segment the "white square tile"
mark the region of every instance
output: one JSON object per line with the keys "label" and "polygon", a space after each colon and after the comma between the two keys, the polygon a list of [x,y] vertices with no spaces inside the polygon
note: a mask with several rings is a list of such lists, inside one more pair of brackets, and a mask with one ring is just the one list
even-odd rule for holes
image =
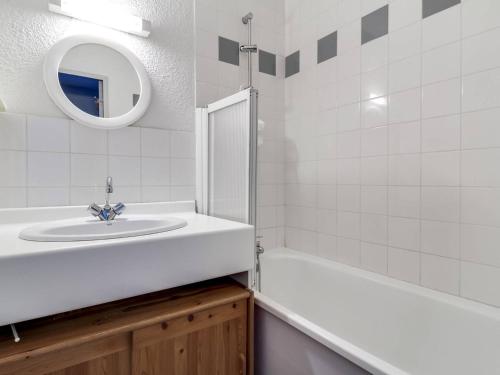
{"label": "white square tile", "polygon": [[459,78],[441,82],[422,87],[422,117],[426,118],[450,115],[460,113],[461,99],[461,82]]}
{"label": "white square tile", "polygon": [[356,239],[353,239],[337,237],[337,260],[343,263],[354,266],[358,266],[360,263],[360,241]]}
{"label": "white square tile", "polygon": [[97,154],[107,154],[107,131],[95,129],[79,124],[74,121],[71,121],[71,152],[74,153]]}
{"label": "white square tile", "polygon": [[391,277],[408,282],[417,283],[419,282],[420,272],[420,258],[418,252],[409,251],[393,248],[388,248],[388,273]]}
{"label": "white square tile", "polygon": [[463,95],[462,110],[465,112],[490,108],[500,106],[500,90],[497,89],[500,85],[500,69],[495,69],[463,77]]}
{"label": "white square tile", "polygon": [[414,121],[420,119],[421,99],[421,93],[419,88],[401,92],[389,96],[389,123],[397,123]]}
{"label": "white square tile", "polygon": [[462,153],[462,185],[467,186],[487,186],[489,187],[500,186],[500,172],[498,169],[498,158],[500,155],[500,149],[484,149],[482,150],[464,150]]}
{"label": "white square tile", "polygon": [[108,162],[106,156],[98,155],[76,154],[71,154],[71,186],[90,187],[104,187],[106,179],[108,175]]}
{"label": "white square tile", "polygon": [[[338,100],[337,101],[338,93],[338,83],[327,83],[322,85],[318,89],[318,105],[320,110],[324,111],[331,110],[337,106]],[[304,103],[302,101],[302,106]],[[295,107],[297,108],[298,104]]]}
{"label": "white square tile", "polygon": [[500,3],[496,0],[477,0],[473,1],[464,1],[462,7],[463,33],[464,37],[472,35],[500,26],[500,19],[497,17],[500,12]]}
{"label": "white square tile", "polygon": [[500,251],[498,251],[498,243],[500,243],[500,228],[485,226],[465,224],[462,223],[460,232],[461,248],[461,259],[467,261],[500,267]]}
{"label": "white square tile", "polygon": [[336,150],[337,152],[336,143],[337,141],[336,134],[327,134],[323,135],[317,139],[317,156],[319,160],[323,160],[334,159],[336,156]]}
{"label": "white square tile", "polygon": [[112,203],[114,204],[119,202],[132,203],[137,203],[142,202],[141,195],[141,188],[138,186],[120,186],[110,197]]}
{"label": "white square tile", "polygon": [[19,208],[26,207],[27,203],[26,196],[27,196],[26,187],[0,187],[0,208]]}
{"label": "white square tile", "polygon": [[163,202],[170,201],[170,187],[166,186],[142,186],[142,198],[143,202]]}
{"label": "white square tile", "polygon": [[171,185],[180,185],[189,186],[195,184],[195,159],[171,159]]}
{"label": "white square tile", "polygon": [[362,130],[361,148],[361,152],[362,156],[368,156],[387,155],[387,126],[375,127],[377,128],[366,129]]}
{"label": "white square tile", "polygon": [[141,128],[141,151],[143,157],[162,157],[166,158],[170,156],[170,132],[165,130],[149,128]]}
{"label": "white square tile", "polygon": [[361,118],[363,128],[368,128],[387,124],[388,118],[388,101],[387,97],[382,97],[369,100],[361,103]]}
{"label": "white square tile", "polygon": [[360,85],[361,79],[359,75],[355,75],[338,81],[337,92],[342,94],[337,96],[337,102],[339,106],[347,105],[348,104],[355,103],[360,101]]}
{"label": "white square tile", "polygon": [[416,218],[420,217],[420,187],[406,186],[390,186],[388,194],[389,204],[389,215],[393,216],[411,218]]}
{"label": "white square tile", "polygon": [[125,128],[109,131],[109,155],[135,156],[140,156],[140,147],[141,143],[140,138],[140,128],[130,126]]}
{"label": "white square tile", "polygon": [[360,212],[360,202],[361,194],[359,185],[339,185],[337,188],[337,206],[336,204],[338,210],[356,212]]}
{"label": "white square tile", "polygon": [[337,211],[320,209],[317,212],[317,231],[322,234],[331,235],[336,235],[337,231]]}
{"label": "white square tile", "polygon": [[332,260],[336,260],[337,256],[336,251],[337,240],[335,236],[326,235],[318,232],[317,242],[318,240],[318,255],[324,258]]}
{"label": "white square tile", "polygon": [[350,23],[340,28],[338,32],[338,54],[341,55],[345,54],[351,50],[357,48],[361,45],[361,19]]}
{"label": "white square tile", "polygon": [[337,189],[336,185],[317,185],[317,207],[322,207],[328,209],[336,209],[336,201]]}
{"label": "white square tile", "polygon": [[392,62],[421,53],[421,44],[422,22],[416,22],[416,23],[389,33],[389,60]]}
{"label": "white square tile", "polygon": [[388,203],[387,199],[388,195],[388,191],[386,186],[362,186],[361,193],[361,211],[364,213],[369,213],[373,214],[386,215],[388,210]]}
{"label": "white square tile", "polygon": [[58,187],[69,186],[70,168],[70,161],[69,154],[61,153],[35,152],[28,152],[28,186],[33,187]]}
{"label": "white square tile", "polygon": [[338,76],[343,78],[355,75],[359,75],[361,70],[361,51],[359,47],[350,50],[344,53],[337,57],[338,61]]}
{"label": "white square tile", "polygon": [[172,157],[177,158],[195,158],[195,134],[192,132],[171,132],[171,153]]}
{"label": "white square tile", "polygon": [[462,114],[462,145],[463,149],[479,148],[500,147],[500,128],[498,125],[498,120],[500,117],[500,109],[495,109],[491,110],[466,113]]}
{"label": "white square tile", "polygon": [[459,218],[459,211],[460,201],[458,188],[448,187],[422,187],[422,208],[421,214],[423,219],[454,222],[458,222]]}
{"label": "white square tile", "polygon": [[100,204],[103,200],[104,196],[103,195],[104,190],[104,186],[82,187],[78,187],[72,186],[70,189],[70,205],[81,205],[85,206],[91,204],[89,203],[95,202]]}
{"label": "white square tile", "polygon": [[454,150],[460,150],[460,115],[454,115],[452,116],[442,117],[422,120],[422,151],[425,152],[439,151]]}
{"label": "white square tile", "polygon": [[337,184],[344,184],[355,185],[360,184],[360,158],[354,158],[350,159],[337,159]]}
{"label": "white square tile", "polygon": [[397,0],[390,3],[389,20],[389,30],[393,31],[405,26],[410,25],[418,21],[422,18],[422,0]]}
{"label": "white square tile", "polygon": [[368,270],[379,273],[383,274],[387,273],[388,262],[387,260],[388,254],[386,246],[378,245],[370,243],[362,242],[361,245],[361,267]]}
{"label": "white square tile", "polygon": [[360,214],[358,213],[338,211],[337,222],[337,235],[340,236],[349,238],[354,239],[359,239],[361,230],[360,225]]}
{"label": "white square tile", "polygon": [[69,121],[65,119],[45,117],[29,116],[27,118],[27,147],[29,151],[69,152],[70,148],[70,134]]}
{"label": "white square tile", "polygon": [[141,160],[142,186],[165,186],[170,185],[171,178],[170,177],[171,170],[170,169],[170,160],[161,158],[142,158]]}
{"label": "white square tile", "polygon": [[32,188],[28,188],[28,207],[44,207],[61,206],[65,206],[69,205],[69,187],[43,188],[36,187]]}
{"label": "white square tile", "polygon": [[498,291],[498,286],[500,282],[500,268],[482,265],[466,262],[461,262],[461,296],[496,306],[500,306],[500,294]]}
{"label": "white square tile", "polygon": [[370,214],[362,213],[361,216],[361,238],[363,241],[385,245],[387,244],[387,234],[388,230],[387,221],[387,216],[381,215]]}
{"label": "white square tile", "polygon": [[109,175],[112,176],[115,186],[139,186],[141,183],[141,162],[140,158],[136,157],[118,156],[109,156]]}
{"label": "white square tile", "polygon": [[388,246],[417,251],[420,249],[420,222],[418,219],[414,219],[398,217],[389,217],[388,226]]}
{"label": "white square tile", "polygon": [[365,44],[361,45],[361,68],[362,72],[367,72],[385,65],[387,65],[388,61],[389,47],[389,40],[388,36],[384,36]]}
{"label": "white square tile", "polygon": [[26,116],[22,115],[13,114],[3,112],[5,113],[0,113],[0,150],[26,150]]}
{"label": "white square tile", "polygon": [[421,284],[426,287],[437,290],[453,294],[458,294],[459,290],[460,268],[459,261],[452,259],[423,254],[421,256]]}
{"label": "white square tile", "polygon": [[387,156],[379,156],[377,157],[365,157],[361,159],[361,181],[363,185],[387,185],[388,181],[388,160]]}
{"label": "white square tile", "polygon": [[448,152],[426,153],[422,155],[422,185],[435,186],[459,186],[460,166],[460,151],[452,151]]}
{"label": "white square tile", "polygon": [[387,66],[383,66],[383,67],[363,73],[361,83],[362,83],[361,90],[361,99],[364,100],[371,99],[387,95]]}
{"label": "white square tile", "polygon": [[404,185],[408,186],[420,184],[420,172],[421,168],[420,161],[420,154],[404,154],[402,155],[397,155],[389,156],[389,185]]}
{"label": "white square tile", "polygon": [[[339,16],[339,24],[344,24],[360,18],[361,14],[361,0],[345,0],[339,2],[339,8],[338,6]],[[304,4],[305,7],[310,8],[310,4]]]}
{"label": "white square tile", "polygon": [[460,245],[459,224],[433,221],[422,220],[421,225],[421,250],[424,252],[445,257],[458,259],[460,254]]}
{"label": "white square tile", "polygon": [[491,188],[467,188],[463,187],[461,194],[461,221],[464,223],[484,225],[495,226],[500,227],[500,190]]}
{"label": "white square tile", "polygon": [[358,157],[360,156],[361,138],[361,131],[357,130],[337,134],[337,158],[347,158]]}
{"label": "white square tile", "polygon": [[423,85],[435,82],[447,80],[460,76],[461,66],[460,67],[461,54],[460,43],[456,42],[425,52],[422,57],[422,81]]}
{"label": "white square tile", "polygon": [[[195,200],[196,197],[195,186],[171,186],[171,197],[172,201],[178,201]],[[276,225],[283,225],[284,221],[283,214],[280,209],[276,209]]]}
{"label": "white square tile", "polygon": [[396,62],[389,65],[389,92],[392,93],[419,87],[421,82],[421,58],[419,54]]}
{"label": "white square tile", "polygon": [[469,38],[463,40],[462,45],[462,74],[468,74],[499,67],[500,65],[500,48],[498,48],[498,41],[500,37],[500,29],[495,29],[485,33]]}
{"label": "white square tile", "polygon": [[409,123],[394,124],[390,125],[389,128],[388,148],[390,154],[415,153],[420,152],[420,122],[407,122]]}
{"label": "white square tile", "polygon": [[461,5],[457,5],[449,8],[423,20],[422,25],[422,41],[424,50],[428,50],[449,43],[459,40],[460,36],[461,16]]}
{"label": "white square tile", "polygon": [[0,150],[0,176],[3,176],[0,180],[0,186],[5,187],[21,187],[26,185],[26,153],[21,151],[4,151]]}

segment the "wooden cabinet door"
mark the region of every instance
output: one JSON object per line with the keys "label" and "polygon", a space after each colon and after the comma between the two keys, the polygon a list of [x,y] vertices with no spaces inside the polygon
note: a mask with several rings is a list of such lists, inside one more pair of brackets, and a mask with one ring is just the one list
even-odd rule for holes
{"label": "wooden cabinet door", "polygon": [[246,374],[247,358],[247,299],[239,301],[177,318],[144,328],[133,332],[132,349],[132,375],[231,375]]}
{"label": "wooden cabinet door", "polygon": [[46,354],[34,357],[27,357],[23,360],[18,361],[4,366],[0,366],[0,375],[130,375],[130,334],[120,334],[73,347],[61,348],[61,350],[50,352]]}

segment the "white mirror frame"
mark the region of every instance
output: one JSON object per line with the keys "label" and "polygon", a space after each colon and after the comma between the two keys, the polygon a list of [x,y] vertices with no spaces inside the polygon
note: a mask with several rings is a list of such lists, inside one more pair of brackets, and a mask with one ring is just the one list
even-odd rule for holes
{"label": "white mirror frame", "polygon": [[[151,101],[151,85],[146,71],[140,60],[129,50],[124,46],[114,41],[102,37],[87,35],[74,35],[61,40],[52,47],[46,56],[43,69],[45,85],[50,97],[63,112],[72,119],[84,125],[98,129],[119,129],[130,125],[138,121],[145,113]],[[108,118],[96,117],[86,113],[75,106],[66,96],[61,87],[59,80],[59,68],[64,57],[71,49],[83,44],[97,44],[105,46],[115,50],[123,55],[130,63],[138,75],[141,90],[139,100],[132,110],[125,114],[116,117]]]}

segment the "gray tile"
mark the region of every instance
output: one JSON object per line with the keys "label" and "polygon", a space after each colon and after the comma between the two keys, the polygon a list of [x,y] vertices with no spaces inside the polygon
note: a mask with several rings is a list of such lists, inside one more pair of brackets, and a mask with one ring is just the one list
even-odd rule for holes
{"label": "gray tile", "polygon": [[422,7],[422,14],[423,18],[425,18],[442,11],[448,8],[456,5],[461,3],[461,0],[423,0]]}
{"label": "gray tile", "polygon": [[318,64],[336,56],[337,56],[337,31],[336,31],[318,40],[317,51],[317,62]]}
{"label": "gray tile", "polygon": [[285,62],[285,77],[288,77],[293,75],[299,72],[300,70],[300,51],[297,51],[293,53],[286,57]]}
{"label": "gray tile", "polygon": [[276,55],[262,50],[259,50],[259,70],[260,72],[276,76]]}
{"label": "gray tile", "polygon": [[239,66],[239,57],[240,53],[239,48],[239,43],[235,41],[221,37],[219,35],[219,61],[228,63]]}
{"label": "gray tile", "polygon": [[362,45],[372,40],[376,39],[385,35],[388,33],[388,16],[389,6],[387,5],[367,15],[362,18]]}

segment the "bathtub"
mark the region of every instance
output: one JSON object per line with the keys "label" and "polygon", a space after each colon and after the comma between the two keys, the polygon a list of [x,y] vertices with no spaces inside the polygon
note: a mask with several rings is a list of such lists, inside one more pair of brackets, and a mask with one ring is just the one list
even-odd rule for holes
{"label": "bathtub", "polygon": [[[262,257],[262,291],[256,294],[257,311],[256,348],[258,375],[303,374],[317,375],[370,373],[374,374],[477,375],[500,374],[500,309],[477,303],[336,263],[331,261],[283,248],[267,251]],[[294,345],[297,335],[304,336],[303,344]],[[318,351],[330,351],[330,356]]]}

